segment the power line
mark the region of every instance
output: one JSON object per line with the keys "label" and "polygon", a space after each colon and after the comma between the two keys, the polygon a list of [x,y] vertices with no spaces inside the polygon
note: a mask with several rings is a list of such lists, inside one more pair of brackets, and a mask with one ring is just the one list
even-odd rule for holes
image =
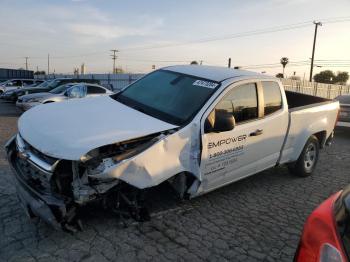
{"label": "power line", "polygon": [[[216,36],[209,37],[195,40],[188,41],[180,43],[176,43],[160,45],[154,45],[148,46],[134,47],[121,49],[117,52],[127,52],[132,51],[153,49],[162,48],[181,46],[194,44],[199,43],[203,43],[231,39],[250,36],[266,34],[303,28],[311,26],[313,21],[309,20],[309,21],[273,27],[262,29],[252,30],[228,35]],[[100,55],[106,53],[103,51],[96,52],[84,53],[76,55],[52,56],[52,58],[56,59],[75,58],[79,58],[83,57]],[[350,22],[350,16],[345,17],[337,17],[322,19],[324,24],[333,23]],[[31,59],[47,59],[44,57],[31,57]],[[0,43],[4,45],[6,43]]]}
{"label": "power line", "polygon": [[[297,29],[311,26],[312,21],[306,21],[299,23],[286,25],[282,26],[272,27],[264,29],[253,30],[229,35],[210,37],[211,38],[206,38],[179,43],[152,46],[136,47],[121,49],[121,52],[127,51],[144,50],[161,48],[181,46],[194,44],[198,43],[202,43],[216,41],[231,39],[250,36],[284,31]],[[326,23],[333,23],[346,22],[350,21],[350,17],[340,17],[336,18],[332,18],[324,19]]]}
{"label": "power line", "polygon": [[114,53],[110,56],[112,56],[113,64],[113,74],[117,73],[116,72],[115,64],[116,58],[117,60],[116,52],[120,52],[118,50],[115,49],[109,50]]}
{"label": "power line", "polygon": [[305,23],[294,24],[285,26],[275,27],[264,29],[250,31],[233,34],[229,35],[214,37],[207,38],[189,41],[181,43],[177,43],[161,45],[149,46],[139,47],[127,48],[119,50],[122,52],[129,51],[141,50],[156,49],[161,48],[174,47],[188,45],[199,43],[203,43],[217,41],[237,38],[264,34],[277,32],[295,29],[306,27],[310,26],[310,22],[303,22]]}

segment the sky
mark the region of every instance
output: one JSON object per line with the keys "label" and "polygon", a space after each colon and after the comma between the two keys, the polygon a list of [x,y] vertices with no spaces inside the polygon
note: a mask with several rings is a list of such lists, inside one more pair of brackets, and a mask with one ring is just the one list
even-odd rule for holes
{"label": "sky", "polygon": [[[314,32],[313,20],[324,22],[318,30],[315,56],[316,62],[315,73],[328,69],[335,71],[350,71],[350,0],[295,0],[291,1],[279,0],[249,0],[245,1],[223,0],[181,0],[173,1],[167,0],[129,1],[109,0],[1,0],[0,15],[0,68],[25,68],[25,57],[28,57],[29,70],[47,70],[47,57],[50,53],[50,70],[59,73],[72,73],[74,68],[84,63],[89,73],[106,73],[112,71],[111,49],[119,50],[116,65],[126,71],[143,73],[151,71],[154,64],[156,68],[176,64],[187,64],[193,60],[201,61],[205,65],[227,66],[227,60],[231,57],[233,66],[242,66],[254,71],[275,74],[282,71],[282,67],[278,65],[281,57],[288,57],[290,62],[286,69],[286,76],[296,73],[299,77],[308,77],[310,67],[307,63],[311,57]],[[288,28],[288,30],[276,31],[276,28]],[[202,41],[210,39],[217,41]]]}

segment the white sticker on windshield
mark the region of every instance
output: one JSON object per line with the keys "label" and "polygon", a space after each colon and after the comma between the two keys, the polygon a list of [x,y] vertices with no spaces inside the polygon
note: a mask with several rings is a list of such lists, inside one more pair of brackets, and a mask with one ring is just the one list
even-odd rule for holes
{"label": "white sticker on windshield", "polygon": [[193,85],[198,86],[214,89],[215,88],[218,86],[218,83],[212,82],[201,80],[196,80],[193,84]]}

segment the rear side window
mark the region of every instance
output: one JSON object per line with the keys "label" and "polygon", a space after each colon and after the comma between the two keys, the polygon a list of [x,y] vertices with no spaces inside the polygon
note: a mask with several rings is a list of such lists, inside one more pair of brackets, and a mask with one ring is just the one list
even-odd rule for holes
{"label": "rear side window", "polygon": [[101,94],[106,93],[106,90],[102,88],[95,86],[88,85],[87,88],[87,94]]}
{"label": "rear side window", "polygon": [[29,85],[33,84],[34,81],[32,80],[23,80],[23,85]]}
{"label": "rear side window", "polygon": [[12,80],[14,81],[10,81],[12,82],[12,86],[21,86],[22,85],[22,81],[20,80]]}
{"label": "rear side window", "polygon": [[216,111],[218,110],[225,111],[234,115],[236,123],[243,122],[259,118],[258,117],[258,106],[256,84],[254,83],[248,83],[234,88],[218,103],[215,109]]}
{"label": "rear side window", "polygon": [[264,109],[265,115],[268,115],[273,113],[277,111],[282,108],[282,100],[280,88],[279,84],[277,82],[269,81],[263,81],[262,83],[264,98]]}

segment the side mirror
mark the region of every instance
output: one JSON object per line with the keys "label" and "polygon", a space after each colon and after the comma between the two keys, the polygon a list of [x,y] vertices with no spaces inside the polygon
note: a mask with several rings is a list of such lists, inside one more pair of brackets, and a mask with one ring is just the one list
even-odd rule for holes
{"label": "side mirror", "polygon": [[230,131],[234,129],[235,125],[235,119],[232,114],[224,110],[216,110],[215,113],[215,119],[214,126],[212,126],[209,124],[209,120],[207,119],[205,123],[205,133],[216,132],[221,132]]}

